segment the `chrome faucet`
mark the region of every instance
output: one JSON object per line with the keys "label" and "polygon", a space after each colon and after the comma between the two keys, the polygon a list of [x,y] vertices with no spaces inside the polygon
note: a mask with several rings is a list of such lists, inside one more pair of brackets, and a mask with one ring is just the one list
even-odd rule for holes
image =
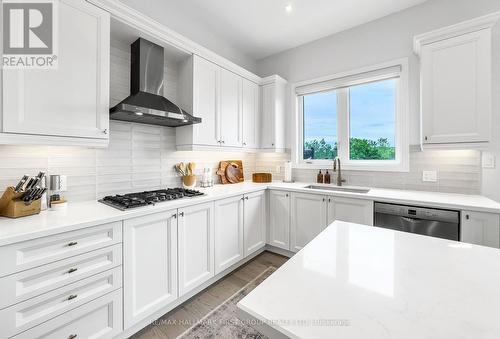
{"label": "chrome faucet", "polygon": [[[341,172],[341,162],[339,157],[337,155],[333,160],[333,172],[337,172],[337,186],[342,186],[342,183],[346,181],[345,179],[342,179]],[[337,169],[337,162],[338,164],[338,172]]]}

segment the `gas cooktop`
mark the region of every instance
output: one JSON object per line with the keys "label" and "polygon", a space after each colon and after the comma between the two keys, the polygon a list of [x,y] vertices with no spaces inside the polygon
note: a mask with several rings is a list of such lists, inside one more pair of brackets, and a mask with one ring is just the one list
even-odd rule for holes
{"label": "gas cooktop", "polygon": [[100,202],[118,209],[121,210],[127,210],[133,208],[150,205],[160,202],[175,200],[187,197],[194,197],[204,195],[202,192],[195,190],[180,188],[166,188],[168,189],[163,189],[151,191],[147,191],[135,193],[130,193],[121,195],[107,196],[99,200]]}

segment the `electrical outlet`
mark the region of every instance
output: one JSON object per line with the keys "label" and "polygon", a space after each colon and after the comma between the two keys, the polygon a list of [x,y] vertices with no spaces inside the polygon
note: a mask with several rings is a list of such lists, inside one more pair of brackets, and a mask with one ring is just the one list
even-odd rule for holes
{"label": "electrical outlet", "polygon": [[482,155],[482,168],[493,169],[495,168],[495,157],[492,153],[488,152],[483,152]]}
{"label": "electrical outlet", "polygon": [[425,182],[437,182],[437,171],[423,171],[423,173],[422,180]]}
{"label": "electrical outlet", "polygon": [[65,175],[60,175],[60,191],[65,192],[63,191],[67,191],[67,176]]}

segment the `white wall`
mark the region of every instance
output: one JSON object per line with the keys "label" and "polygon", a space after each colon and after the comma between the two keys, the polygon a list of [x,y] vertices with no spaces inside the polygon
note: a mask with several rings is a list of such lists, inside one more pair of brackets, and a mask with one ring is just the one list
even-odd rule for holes
{"label": "white wall", "polygon": [[[431,0],[425,3],[352,29],[312,42],[258,61],[257,68],[259,75],[265,76],[277,73],[291,82],[302,81],[383,62],[403,57],[410,57],[410,131],[410,144],[419,144],[418,67],[418,60],[413,53],[412,44],[415,35],[500,10],[500,0]],[[493,138],[491,149],[500,161],[500,129],[494,127],[500,125],[500,55],[500,25],[494,28],[493,82]],[[500,162],[494,170],[483,170],[482,193],[500,202]]]}
{"label": "white wall", "polygon": [[190,11],[186,12],[188,6],[183,6],[182,2],[178,0],[121,0],[121,2],[150,17],[167,27],[209,49],[252,72],[256,72],[256,61],[252,58],[244,54],[222,38],[212,33],[211,30],[203,26],[201,18],[206,14],[201,11]]}

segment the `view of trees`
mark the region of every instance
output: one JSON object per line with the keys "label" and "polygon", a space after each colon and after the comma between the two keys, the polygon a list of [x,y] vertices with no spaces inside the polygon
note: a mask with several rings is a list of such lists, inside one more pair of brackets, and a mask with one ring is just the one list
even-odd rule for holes
{"label": "view of trees", "polygon": [[[350,160],[395,160],[395,147],[391,146],[387,138],[379,138],[377,141],[359,138],[350,138]],[[328,143],[323,139],[319,140],[315,139],[314,140],[305,142],[304,149],[304,159],[333,159],[337,154],[337,142],[333,145]]]}

